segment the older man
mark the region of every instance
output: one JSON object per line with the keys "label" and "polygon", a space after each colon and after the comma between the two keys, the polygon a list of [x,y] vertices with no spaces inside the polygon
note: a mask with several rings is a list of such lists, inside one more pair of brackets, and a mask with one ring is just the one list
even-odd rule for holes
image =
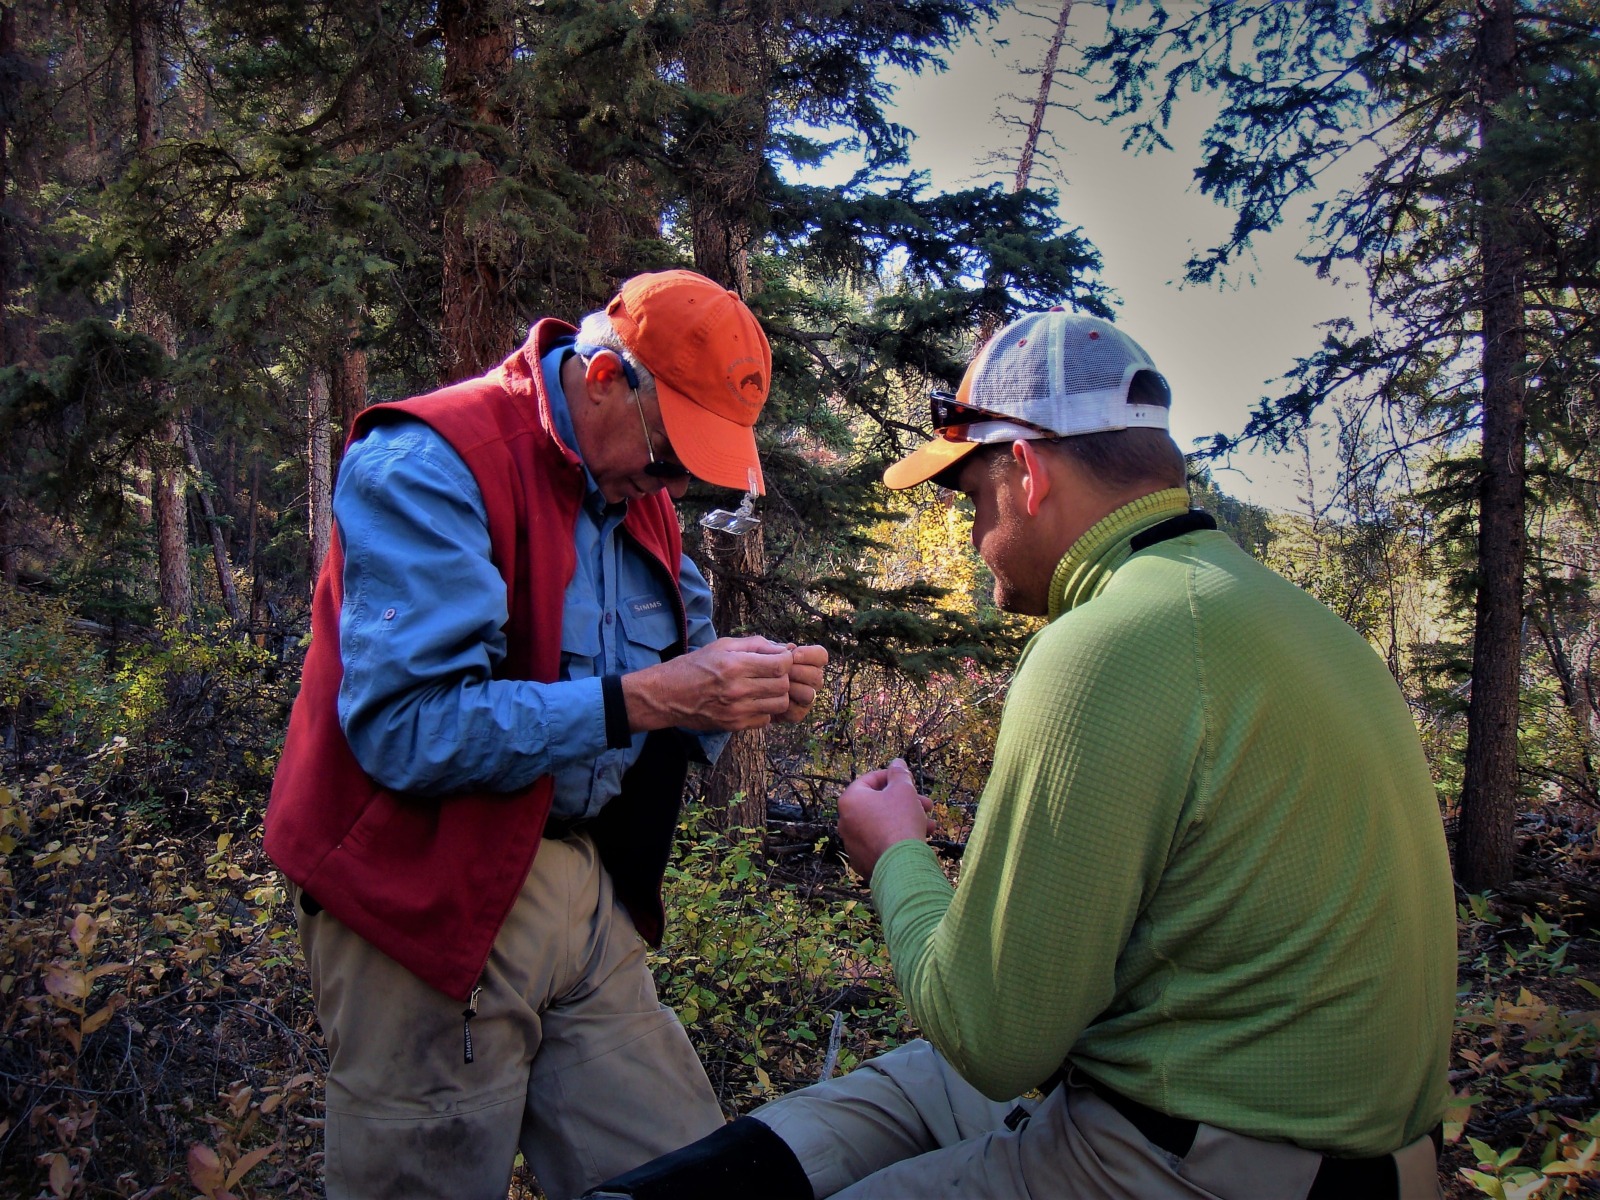
{"label": "older man", "polygon": [[1184,460],[1167,433],[1168,387],[1142,348],[1109,323],[1057,310],[1026,317],[1001,331],[976,359],[956,396],[934,397],[935,439],[886,473],[891,488],[933,480],[966,495],[974,507],[972,542],[994,574],[998,604],[1048,619],[1018,664],[958,888],[949,886],[926,842],[928,807],[901,761],[857,779],[839,798],[840,832],[855,866],[869,878],[906,1005],[928,1038],[765,1107],[697,1144],[604,1185],[595,1195],[879,1199],[930,1196],[1119,1200],[1433,1198],[1454,990],[1453,895],[1439,812],[1413,721],[1381,658],[1330,611],[1240,551],[1187,501]]}
{"label": "older man", "polygon": [[540,320],[522,347],[487,375],[418,398],[365,410],[354,428],[333,504],[338,534],[314,595],[312,642],[266,820],[266,848],[294,885],[303,946],[329,1051],[325,1175],[329,1197],[503,1198],[519,1146],[549,1196],[562,1197],[720,1126],[720,1109],[680,1024],[657,1000],[644,953],[662,934],[661,880],[689,758],[713,759],[729,731],[804,717],[821,682],[826,652],[753,638],[716,639],[706,583],[683,553],[674,505],[691,476],[760,494],[763,484],[752,428],[768,394],[771,351],[740,297],[689,271],[639,275],[579,327]]}

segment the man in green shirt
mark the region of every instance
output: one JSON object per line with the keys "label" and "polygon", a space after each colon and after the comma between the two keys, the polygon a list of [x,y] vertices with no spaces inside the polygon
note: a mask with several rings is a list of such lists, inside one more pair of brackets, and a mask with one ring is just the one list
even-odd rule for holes
{"label": "man in green shirt", "polygon": [[1168,388],[1143,349],[1109,323],[1052,309],[1008,325],[979,353],[957,395],[934,397],[935,438],[885,474],[891,488],[932,480],[968,495],[975,508],[972,542],[993,572],[1001,607],[1050,618],[1018,662],[958,888],[950,887],[926,842],[928,808],[901,761],[857,779],[839,798],[840,832],[853,863],[870,881],[904,999],[926,1038],[764,1109],[601,1190],[651,1200],[685,1195],[871,1199],[944,1195],[1118,1200],[1433,1197],[1454,989],[1453,891],[1437,803],[1410,713],[1379,656],[1331,611],[1242,552],[1188,505],[1183,457],[1167,433]]}

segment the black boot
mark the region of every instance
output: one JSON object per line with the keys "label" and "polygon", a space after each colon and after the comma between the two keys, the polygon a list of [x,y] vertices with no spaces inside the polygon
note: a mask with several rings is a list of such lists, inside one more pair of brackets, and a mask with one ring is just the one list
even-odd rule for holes
{"label": "black boot", "polygon": [[763,1122],[745,1116],[695,1142],[605,1182],[585,1193],[579,1200],[611,1200],[625,1197],[634,1200],[771,1200],[815,1200],[805,1171],[789,1146]]}

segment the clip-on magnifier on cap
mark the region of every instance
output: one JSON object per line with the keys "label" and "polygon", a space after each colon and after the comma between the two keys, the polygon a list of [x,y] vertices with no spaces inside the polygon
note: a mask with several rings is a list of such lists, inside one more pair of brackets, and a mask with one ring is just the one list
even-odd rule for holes
{"label": "clip-on magnifier on cap", "polygon": [[750,533],[760,525],[760,518],[753,513],[753,504],[759,489],[755,469],[750,469],[747,475],[747,481],[749,486],[737,510],[732,511],[720,508],[710,511],[701,518],[699,523],[703,527],[737,536]]}

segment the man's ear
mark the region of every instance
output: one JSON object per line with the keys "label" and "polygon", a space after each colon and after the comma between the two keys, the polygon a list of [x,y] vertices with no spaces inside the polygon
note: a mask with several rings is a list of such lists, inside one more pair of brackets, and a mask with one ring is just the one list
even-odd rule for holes
{"label": "man's ear", "polygon": [[1022,485],[1026,503],[1026,510],[1029,516],[1038,516],[1044,501],[1051,491],[1052,481],[1044,456],[1038,454],[1038,449],[1031,440],[1019,440],[1012,443],[1011,452],[1022,470]]}
{"label": "man's ear", "polygon": [[591,395],[598,400],[601,392],[608,392],[620,382],[626,388],[626,381],[621,358],[613,351],[603,348],[586,361],[585,381]]}

